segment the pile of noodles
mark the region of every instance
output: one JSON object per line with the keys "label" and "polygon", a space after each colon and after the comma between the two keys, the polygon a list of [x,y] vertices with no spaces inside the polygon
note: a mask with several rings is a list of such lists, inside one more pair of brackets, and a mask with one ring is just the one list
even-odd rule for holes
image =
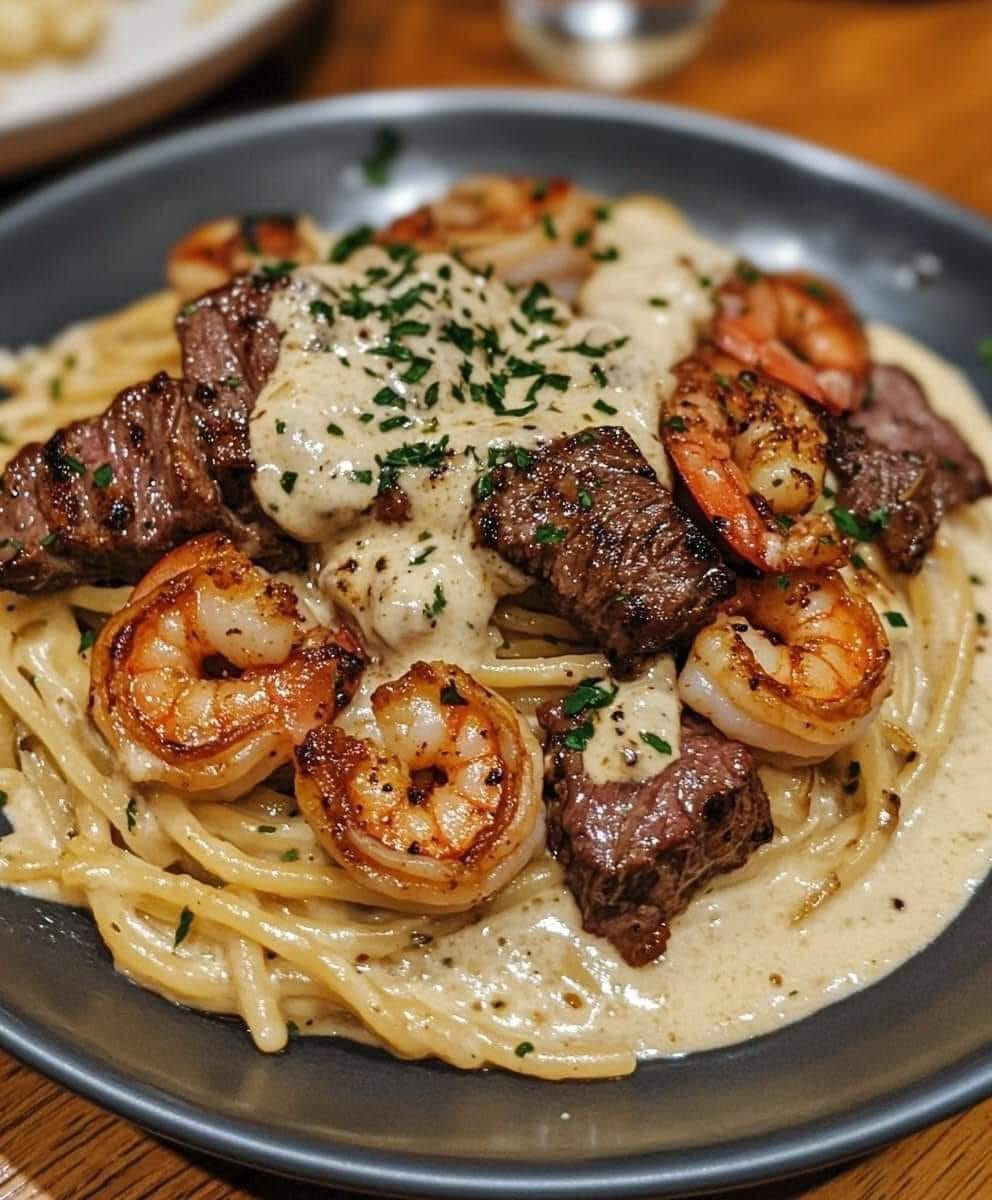
{"label": "pile of noodles", "polygon": [[[118,968],[140,984],[195,1009],[241,1016],[261,1051],[281,1050],[289,1033],[340,1034],[382,1045],[404,1058],[432,1055],[466,1068],[488,1063],[545,1077],[613,1075],[634,1069],[633,1052],[590,1042],[579,1055],[547,1028],[539,1053],[520,1056],[517,1037],[481,1008],[470,1016],[402,989],[404,973],[427,942],[436,947],[480,913],[427,917],[390,912],[328,860],[293,804],[292,783],[263,785],[233,804],[131,786],[87,718],[90,632],[126,601],[127,589],[80,587],[58,595],[31,598],[0,592],[0,788],[11,833],[0,839],[0,882],[89,909]],[[804,877],[817,879],[795,921],[815,920],[814,909],[870,871],[897,826],[900,809],[938,763],[952,733],[971,672],[976,636],[971,589],[950,522],[918,577],[893,577],[873,546],[860,549],[867,566],[848,582],[907,616],[908,628],[893,637],[895,691],[864,739],[817,767],[762,766],[776,825],[776,839],[716,886],[731,889],[749,876],[778,871],[783,858],[803,859]],[[179,373],[178,348],[172,329],[176,298],[161,292],[103,320],[70,329],[48,347],[0,360],[0,380],[16,393],[0,407],[3,457],[71,420],[100,412],[118,390],[161,369]],[[477,673],[481,683],[504,692],[526,715],[576,678],[605,673],[606,661],[586,648],[566,621],[505,601],[494,615],[504,649]],[[487,913],[533,902],[535,909],[562,895],[561,874],[552,860],[543,856],[489,903]]]}

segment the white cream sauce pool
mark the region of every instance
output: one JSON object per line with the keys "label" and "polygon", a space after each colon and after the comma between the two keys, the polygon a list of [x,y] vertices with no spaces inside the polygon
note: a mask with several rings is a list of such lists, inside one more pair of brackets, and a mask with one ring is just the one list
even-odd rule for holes
{"label": "white cream sauce pool", "polygon": [[[634,199],[617,204],[594,236],[605,257],[582,291],[580,316],[539,289],[511,289],[438,253],[409,259],[368,246],[339,263],[300,268],[269,310],[284,336],[277,368],[255,406],[251,427],[257,494],[264,508],[289,534],[313,545],[322,590],[359,628],[374,661],[342,722],[356,731],[372,732],[369,698],[377,684],[400,675],[417,659],[450,660],[470,671],[493,659],[501,640],[489,622],[499,598],[525,590],[529,580],[476,543],[471,518],[473,494],[498,456],[515,456],[567,433],[606,424],[623,424],[664,482],[670,475],[658,433],[659,389],[668,383],[667,368],[691,351],[700,327],[712,313],[712,291],[734,261],[727,251],[702,239],[655,202]],[[628,721],[598,730],[589,769],[601,778],[643,777],[657,771],[657,754],[638,739],[642,728],[679,753],[679,726],[671,659],[665,655],[646,682],[621,686],[616,702]],[[372,508],[378,489],[394,472],[410,500],[409,520],[386,524]]]}
{"label": "white cream sauce pool", "polygon": [[[652,382],[691,347],[699,324],[710,315],[710,285],[726,272],[731,257],[697,238],[648,201],[615,208],[612,229],[596,232],[621,251],[584,287],[577,319],[555,305],[556,325],[521,317],[522,298],[438,256],[423,258],[389,295],[423,282],[434,283],[433,306],[416,305],[404,317],[430,326],[403,338],[414,356],[432,362],[419,381],[404,383],[411,359],[393,363],[369,352],[387,340],[389,323],[373,313],[350,319],[338,310],[355,282],[379,305],[388,298],[367,272],[396,265],[378,251],[363,251],[345,264],[300,270],[274,313],[286,334],[280,366],[257,406],[252,431],[260,499],[286,529],[314,544],[323,588],[360,626],[377,658],[366,689],[418,658],[448,658],[470,669],[495,651],[487,620],[498,597],[523,589],[526,580],[471,544],[470,491],[486,468],[488,447],[531,446],[584,425],[622,422],[660,473],[666,469],[653,431],[658,401]],[[839,894],[802,925],[791,920],[812,882],[793,861],[777,860],[747,879],[702,894],[676,922],[665,957],[645,968],[628,968],[606,941],[582,934],[576,906],[558,877],[524,903],[493,910],[479,922],[395,959],[362,967],[418,1021],[434,1010],[481,1030],[576,1060],[591,1049],[646,1057],[708,1049],[774,1030],[879,979],[929,943],[964,905],[992,866],[992,794],[987,785],[992,718],[992,657],[980,651],[958,731],[930,783],[906,806],[892,843],[864,881]],[[563,389],[542,388],[534,410],[512,418],[452,393],[466,355],[438,335],[450,318],[469,326],[491,326],[505,351],[569,379]],[[898,331],[876,326],[869,331],[875,358],[904,365],[920,377],[938,410],[951,416],[992,467],[992,430],[978,398],[959,372]],[[444,437],[453,451],[452,469],[432,480],[428,470],[404,471],[414,515],[404,525],[384,526],[369,514],[379,470],[375,459],[407,443]],[[632,729],[647,721],[678,750],[672,665],[662,657],[645,679],[622,687]],[[604,777],[644,774],[657,764],[629,763],[598,729],[589,753]],[[992,546],[967,526],[958,533],[975,576],[992,581]],[[508,380],[503,407],[521,408],[535,375]],[[599,359],[567,349],[583,341],[600,346],[629,338]],[[472,351],[474,383],[491,375],[484,350]],[[311,317],[314,299],[335,309],[333,323]],[[405,408],[374,402],[383,387],[405,400]],[[359,728],[367,723],[367,689],[350,720]],[[976,587],[978,608],[992,606],[988,586]],[[380,428],[394,414],[411,422],[394,430]],[[441,396],[429,407],[427,389],[436,380]],[[597,398],[619,410],[615,415],[595,410]],[[593,376],[594,363],[608,375],[606,387]],[[451,306],[439,303],[446,286]]]}

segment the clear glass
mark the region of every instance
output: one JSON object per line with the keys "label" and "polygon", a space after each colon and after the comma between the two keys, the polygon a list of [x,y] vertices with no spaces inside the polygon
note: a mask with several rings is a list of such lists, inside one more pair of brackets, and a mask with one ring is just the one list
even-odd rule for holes
{"label": "clear glass", "polygon": [[507,16],[514,39],[541,69],[568,82],[611,90],[626,89],[646,79],[669,72],[692,56],[704,41],[710,21],[724,0],[504,0]]}

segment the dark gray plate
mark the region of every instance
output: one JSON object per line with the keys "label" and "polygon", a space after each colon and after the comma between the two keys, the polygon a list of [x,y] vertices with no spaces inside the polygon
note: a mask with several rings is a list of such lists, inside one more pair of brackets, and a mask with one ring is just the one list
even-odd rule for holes
{"label": "dark gray plate", "polygon": [[[304,1041],[277,1058],[259,1055],[236,1023],[186,1013],[116,977],[86,915],[0,892],[0,1044],[32,1066],[147,1128],[194,1147],[297,1176],[396,1195],[590,1197],[683,1194],[794,1173],[866,1151],[992,1094],[992,887],[987,883],[937,942],[878,985],[776,1034],[737,1047],[643,1066],[633,1077],[615,1082],[544,1084],[496,1072],[467,1074],[433,1063],[404,1063],[346,1043]],[[900,324],[964,366],[980,386],[991,381],[975,357],[978,341],[989,334],[992,233],[985,222],[879,172],[807,145],[692,113],[563,93],[408,92],[362,96],[267,113],[159,142],[61,182],[0,217],[0,341],[11,344],[47,336],[69,321],[101,311],[158,285],[169,242],[197,221],[226,212],[307,209],[327,222],[382,221],[441,189],[454,176],[479,169],[570,175],[603,192],[655,191],[671,197],[707,229],[768,266],[804,264],[839,279],[867,314]],[[403,129],[407,149],[386,190],[367,189],[352,168],[383,121]],[[905,288],[902,269],[922,251],[938,255],[944,272],[926,288]]]}

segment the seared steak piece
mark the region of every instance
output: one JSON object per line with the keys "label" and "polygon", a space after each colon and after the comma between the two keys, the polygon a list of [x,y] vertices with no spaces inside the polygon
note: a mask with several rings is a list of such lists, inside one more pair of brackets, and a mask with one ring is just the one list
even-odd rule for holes
{"label": "seared steak piece", "polygon": [[672,919],[686,909],[694,893],[714,876],[741,867],[756,848],[770,840],[773,832],[769,802],[750,751],[740,743],[728,740],[706,721],[684,710],[682,718],[682,753],[658,775],[646,781],[596,784],[584,773],[582,753],[568,748],[562,738],[581,718],[565,717],[560,703],[543,707],[538,718],[550,734],[546,751],[546,795],[549,823],[548,846],[565,868],[566,881],[580,909],[585,931],[608,938],[631,966],[642,966],[665,952]]}
{"label": "seared steak piece", "polygon": [[[836,503],[856,516],[867,531],[877,531],[877,539],[887,561],[894,570],[909,573],[918,571],[932,546],[944,511],[936,466],[932,456],[911,451],[893,451],[875,443],[846,419],[828,419],[828,454],[830,463],[840,480]],[[880,526],[881,513],[885,524]]]}
{"label": "seared steak piece", "polygon": [[[933,412],[919,383],[907,372],[896,366],[876,366],[873,371],[871,392],[864,408],[848,417],[828,419],[828,458],[841,483],[836,503],[852,512],[868,528],[878,529],[878,542],[893,569],[909,573],[919,570],[932,544],[945,511],[991,493],[984,467],[951,423]],[[880,527],[879,515],[884,513],[884,527]]]}
{"label": "seared steak piece", "polygon": [[168,549],[206,530],[223,530],[252,557],[278,559],[283,549],[274,527],[262,518],[247,522],[226,506],[211,474],[195,427],[190,400],[191,385],[161,375],[121,392],[102,416],[73,423],[44,443],[27,444],[6,467],[0,499],[0,586],[22,591],[52,591],[79,582],[137,581]]}
{"label": "seared steak piece", "polygon": [[617,427],[600,427],[562,438],[540,451],[493,469],[473,517],[480,542],[498,551],[505,559],[546,584],[554,610],[567,617],[611,654],[620,673],[635,671],[639,659],[686,640],[707,621],[716,603],[733,592],[734,578],[709,541],[680,510],[626,431]]}
{"label": "seared steak piece", "polygon": [[212,474],[220,478],[229,473],[252,470],[248,422],[254,403],[277,362],[280,346],[279,330],[266,315],[274,289],[283,286],[286,280],[243,275],[182,308],[175,327],[182,347],[183,376],[198,385],[193,394],[193,413]]}
{"label": "seared steak piece", "polygon": [[281,279],[242,277],[184,307],[177,319],[186,379],[178,382],[163,374],[121,392],[101,416],[73,423],[45,443],[25,446],[5,469],[0,496],[0,586],[25,591],[51,591],[79,582],[134,582],[169,549],[200,532],[222,530],[249,556],[276,566],[295,560],[298,552],[258,510],[252,491],[248,420],[253,406],[279,355],[279,332],[266,315],[273,289],[284,285]]}
{"label": "seared steak piece", "polygon": [[871,441],[892,451],[935,456],[939,485],[946,510],[988,495],[992,491],[983,464],[951,422],[934,412],[922,387],[913,375],[898,366],[877,365],[873,368],[871,388],[868,399],[862,409],[851,416],[851,424],[864,431]]}

